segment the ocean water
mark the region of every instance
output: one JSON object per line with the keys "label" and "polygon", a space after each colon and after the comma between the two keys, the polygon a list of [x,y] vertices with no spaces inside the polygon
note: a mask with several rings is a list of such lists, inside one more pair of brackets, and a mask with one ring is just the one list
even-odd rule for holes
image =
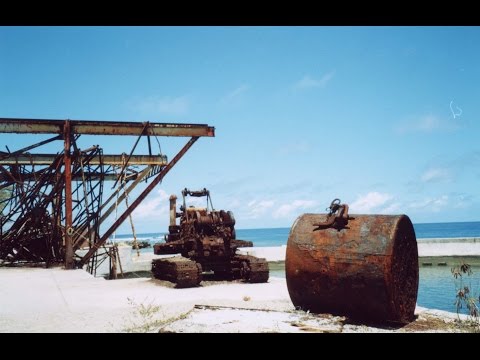
{"label": "ocean water", "polygon": [[[420,266],[419,273],[420,281],[417,302],[419,306],[447,311],[456,312],[455,302],[456,292],[459,287],[469,286],[473,294],[478,299],[480,288],[480,267],[472,267],[473,275],[469,276],[464,275],[462,279],[455,280],[451,272],[451,267],[458,264],[450,263],[446,266]],[[433,238],[451,238],[480,237],[480,222],[458,222],[454,223],[434,223],[414,224],[415,233],[418,241],[424,241]],[[256,247],[287,245],[290,228],[267,228],[265,229],[236,229],[237,237],[239,239],[252,241]],[[137,241],[148,241],[152,244],[163,240],[165,233],[146,233],[137,235]],[[117,242],[134,240],[131,234],[116,235]],[[272,276],[286,276],[283,271],[274,271]],[[143,252],[153,252],[152,247],[139,250]]]}
{"label": "ocean water", "polygon": [[[456,308],[455,303],[457,290],[464,288],[467,285],[472,292],[470,295],[475,297],[478,300],[480,293],[480,267],[472,267],[472,275],[463,274],[463,276],[456,279],[452,276],[451,269],[453,264],[448,264],[448,266],[420,266],[419,271],[419,287],[417,299],[417,305],[424,307],[443,310],[451,312],[456,312]],[[459,312],[467,315],[465,305]]]}
{"label": "ocean water", "polygon": [[[428,239],[437,238],[455,238],[476,237],[480,237],[480,222],[457,222],[453,223],[430,223],[414,224],[415,233],[418,241],[428,241]],[[238,239],[252,240],[255,246],[278,246],[287,244],[290,228],[273,228],[269,229],[237,229],[236,231]]]}
{"label": "ocean water", "polygon": [[455,222],[451,223],[432,223],[414,224],[414,227],[417,239],[421,240],[425,240],[431,238],[453,238],[476,237],[480,237],[480,222]]}

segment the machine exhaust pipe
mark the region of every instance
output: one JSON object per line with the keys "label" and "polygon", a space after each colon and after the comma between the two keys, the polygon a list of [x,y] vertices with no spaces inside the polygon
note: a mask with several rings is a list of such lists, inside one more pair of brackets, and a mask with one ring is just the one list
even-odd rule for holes
{"label": "machine exhaust pipe", "polygon": [[170,226],[176,226],[176,202],[177,198],[176,195],[171,195],[169,199],[170,203]]}

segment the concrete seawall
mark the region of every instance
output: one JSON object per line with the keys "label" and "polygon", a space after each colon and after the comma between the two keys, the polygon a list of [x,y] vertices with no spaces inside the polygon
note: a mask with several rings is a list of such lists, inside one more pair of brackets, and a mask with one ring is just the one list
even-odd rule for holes
{"label": "concrete seawall", "polygon": [[[417,241],[419,257],[453,257],[464,256],[475,257],[480,256],[480,238],[434,238],[432,239],[418,239]],[[265,258],[269,261],[285,261],[286,247],[285,245],[278,247],[263,247],[243,248],[239,249],[241,253]]]}
{"label": "concrete seawall", "polygon": [[[480,238],[434,238],[430,239],[417,239],[419,258],[436,258],[461,257],[480,257]],[[139,257],[133,253],[130,246],[119,246],[119,250],[122,266],[124,272],[151,271],[151,261],[156,258],[169,257],[175,255],[153,255],[153,248],[151,253],[141,253]],[[281,246],[267,247],[255,247],[239,248],[238,254],[250,255],[262,258],[266,258],[268,262],[284,262],[286,254],[286,245]],[[108,260],[97,269],[97,276],[108,274]],[[473,261],[474,264],[479,261]]]}
{"label": "concrete seawall", "polygon": [[438,257],[461,256],[480,256],[480,238],[444,238],[422,239],[417,240],[419,257]]}

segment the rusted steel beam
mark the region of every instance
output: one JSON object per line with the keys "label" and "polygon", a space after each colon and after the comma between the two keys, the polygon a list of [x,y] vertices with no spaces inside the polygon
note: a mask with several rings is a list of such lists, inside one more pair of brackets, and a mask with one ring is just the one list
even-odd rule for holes
{"label": "rusted steel beam", "polygon": [[[103,214],[100,219],[100,224],[114,211],[117,204],[123,202],[127,194],[131,193],[135,188],[148,174],[151,170],[151,168],[147,168],[140,172],[137,176],[135,180],[130,184],[128,188],[119,195],[117,195],[121,188],[117,188],[107,201],[104,202],[101,207]],[[117,196],[116,203],[114,203],[104,212],[104,208],[113,200],[115,196]]]}
{"label": "rusted steel beam", "polygon": [[160,172],[155,178],[133,202],[102,236],[98,242],[94,244],[91,248],[80,261],[78,265],[83,266],[90,258],[109,238],[123,222],[135,209],[165,176],[190,148],[198,139],[198,137],[192,137],[167,165]]}
{"label": "rusted steel beam", "polygon": [[[17,155],[8,157],[0,160],[0,165],[51,165],[57,156],[56,154],[19,154]],[[130,165],[156,165],[161,166],[168,164],[167,157],[163,155],[155,155],[151,156],[147,155],[131,155],[129,162]],[[92,165],[96,165],[100,164],[100,159],[104,165],[113,165],[122,166],[123,162],[123,155],[101,155],[101,160],[99,156],[92,157],[88,162]]]}
{"label": "rusted steel beam", "polygon": [[335,222],[327,226],[328,220],[333,214],[303,214],[295,220],[290,232],[286,252],[286,280],[290,297],[295,306],[316,313],[328,313],[346,316],[371,323],[407,323],[413,320],[417,297],[419,276],[417,242],[413,226],[407,215],[347,215],[348,219],[337,217]]}
{"label": "rusted steel beam", "polygon": [[62,137],[63,136],[59,135],[54,137],[26,147],[10,153],[6,152],[0,151],[0,159],[1,159],[26,152],[32,149],[46,144],[56,140],[62,140]]}
{"label": "rusted steel beam", "polygon": [[73,221],[72,206],[72,196],[71,153],[71,130],[70,123],[67,119],[63,128],[64,132],[64,165],[65,187],[65,259],[65,269],[74,269],[75,267],[72,234],[73,236],[73,230],[72,225]]}
{"label": "rusted steel beam", "polygon": [[[115,174],[110,173],[108,174],[102,174],[97,172],[93,173],[89,172],[84,173],[85,178],[92,180],[99,180],[100,178],[106,181],[116,181],[118,176]],[[26,174],[22,174],[22,182],[33,182],[38,181],[38,176],[34,173],[28,173]],[[0,183],[15,183],[19,180],[13,179],[9,175],[4,173],[0,173]],[[133,173],[128,175],[127,176],[127,180],[130,181],[136,180],[139,176],[140,173]],[[72,176],[72,181],[82,181],[82,174],[76,174]],[[1,189],[4,184],[1,184],[0,189]],[[3,168],[0,168],[0,172],[1,172]]]}
{"label": "rusted steel beam", "polygon": [[115,186],[119,180],[123,177],[124,173],[124,171],[128,165],[130,159],[138,144],[138,143],[143,135],[144,135],[149,123],[144,123],[144,126],[133,147],[128,157],[124,157],[121,169],[119,173],[119,177],[118,178],[115,182],[113,186],[115,187]]}
{"label": "rusted steel beam", "polygon": [[[117,194],[121,191],[121,187],[117,187],[107,200],[100,206],[100,212],[102,215],[99,220],[100,226],[106,218],[110,215],[121,202],[125,199],[126,195],[132,191],[149,173],[152,169],[151,167],[147,167],[138,174],[135,179],[126,190],[119,195]],[[87,233],[87,229],[88,228],[84,227],[76,230],[82,235],[78,238],[80,239],[86,238]],[[104,210],[109,203],[114,199],[116,200],[104,213]],[[81,241],[74,244],[74,248],[77,249],[81,246]]]}
{"label": "rusted steel beam", "polygon": [[[130,135],[139,136],[145,127],[145,123],[139,122],[90,121],[80,120],[69,120],[71,127],[71,134],[104,135]],[[64,120],[31,119],[11,118],[0,118],[0,133],[19,133],[42,134],[63,134]],[[174,136],[197,137],[214,137],[215,128],[204,124],[166,123],[149,123],[142,136]]]}

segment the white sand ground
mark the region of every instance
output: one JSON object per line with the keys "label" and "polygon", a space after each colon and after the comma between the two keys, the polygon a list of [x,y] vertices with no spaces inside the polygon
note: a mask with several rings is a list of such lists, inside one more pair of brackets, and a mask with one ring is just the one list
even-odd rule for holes
{"label": "white sand ground", "polygon": [[[93,277],[83,270],[66,271],[60,268],[47,269],[39,268],[0,268],[0,332],[114,332],[137,331],[212,332],[299,332],[434,331],[459,331],[451,323],[456,314],[416,307],[418,319],[409,326],[395,330],[345,324],[343,318],[326,315],[314,315],[296,311],[289,297],[285,279],[273,277],[265,284],[245,284],[241,282],[202,282],[202,287],[186,289],[174,289],[172,283],[146,278],[141,278],[110,281]],[[480,256],[480,238],[460,239],[432,239],[418,242],[419,256]],[[160,256],[142,252],[141,257],[131,256],[131,247],[120,247],[123,271],[150,271],[152,259]],[[257,247],[240,249],[241,253],[265,258],[269,261],[285,261],[286,246],[276,247]],[[105,272],[109,272],[106,261]]]}
{"label": "white sand ground", "polygon": [[[166,320],[180,316],[193,309],[195,304],[238,306],[244,307],[247,298],[249,307],[268,308],[279,310],[292,310],[293,306],[290,301],[284,279],[272,279],[266,284],[218,283],[214,285],[185,289],[174,289],[171,283],[147,278],[141,278],[110,281],[94,277],[82,270],[64,270],[60,268],[49,269],[35,268],[0,268],[0,332],[114,332],[125,331],[133,325],[142,323],[150,315],[157,319]],[[138,313],[142,304],[147,308],[152,308],[151,314],[143,316]],[[153,311],[153,306],[159,306],[158,311]]]}
{"label": "white sand ground", "polygon": [[246,284],[239,282],[202,282],[202,287],[186,289],[176,289],[168,282],[145,278],[107,281],[102,278],[95,278],[83,270],[73,270],[33,268],[0,268],[0,332],[126,332],[130,331],[149,332],[328,332],[439,331],[460,331],[452,324],[455,314],[417,308],[418,319],[408,326],[398,329],[385,329],[356,325],[346,324],[344,318],[327,315],[314,315],[295,310],[289,297],[285,279],[272,277],[266,284]]}

